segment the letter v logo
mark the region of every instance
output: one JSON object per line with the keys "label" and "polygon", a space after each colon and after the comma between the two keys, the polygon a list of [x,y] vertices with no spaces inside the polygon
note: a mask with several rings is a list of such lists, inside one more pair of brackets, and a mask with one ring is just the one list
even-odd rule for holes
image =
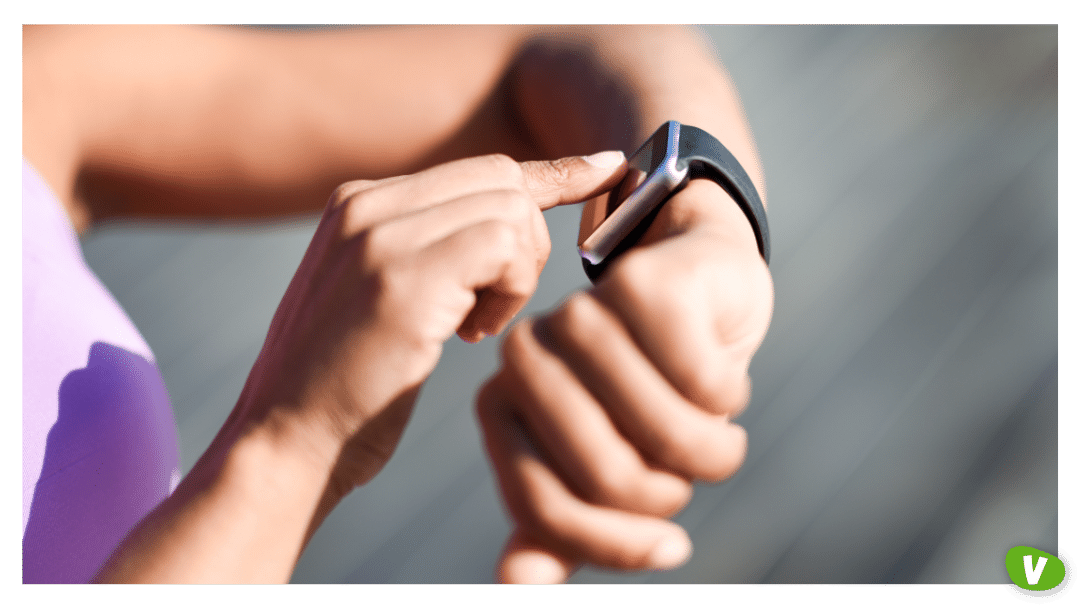
{"label": "letter v logo", "polygon": [[1050,554],[1028,546],[1017,546],[1009,550],[1006,555],[1005,562],[1007,572],[1012,582],[1022,589],[1030,591],[1043,591],[1051,589],[1062,583],[1065,578],[1065,567],[1063,561]]}
{"label": "letter v logo", "polygon": [[1043,556],[1039,557],[1037,565],[1033,569],[1032,564],[1033,555],[1024,555],[1023,559],[1026,578],[1028,585],[1034,586],[1038,583],[1047,561],[1047,557]]}

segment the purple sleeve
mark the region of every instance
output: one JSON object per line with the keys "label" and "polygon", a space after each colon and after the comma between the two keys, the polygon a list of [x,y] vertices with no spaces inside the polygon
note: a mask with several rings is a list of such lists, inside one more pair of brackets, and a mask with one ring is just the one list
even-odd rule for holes
{"label": "purple sleeve", "polygon": [[165,386],[148,347],[119,305],[85,264],[76,236],[59,201],[28,163],[23,164],[23,582],[88,582],[130,529],[172,491],[179,478],[177,433]]}

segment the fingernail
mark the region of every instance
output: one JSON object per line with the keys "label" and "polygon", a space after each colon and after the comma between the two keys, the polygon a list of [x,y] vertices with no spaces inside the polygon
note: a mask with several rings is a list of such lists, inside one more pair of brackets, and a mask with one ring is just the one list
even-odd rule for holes
{"label": "fingernail", "polygon": [[654,547],[648,558],[650,568],[661,570],[669,570],[680,566],[688,561],[692,553],[692,546],[688,538],[681,536],[672,536],[662,541]]}
{"label": "fingernail", "polygon": [[611,150],[593,154],[588,156],[583,157],[586,162],[596,167],[608,169],[616,167],[622,164],[625,159],[624,152],[617,150]]}

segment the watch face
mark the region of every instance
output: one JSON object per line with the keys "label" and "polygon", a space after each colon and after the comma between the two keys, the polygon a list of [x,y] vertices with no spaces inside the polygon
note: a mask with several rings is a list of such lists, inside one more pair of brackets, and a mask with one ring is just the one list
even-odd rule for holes
{"label": "watch face", "polygon": [[599,264],[618,246],[651,211],[676,189],[686,175],[686,170],[678,171],[676,167],[678,144],[678,123],[671,121],[660,127],[628,160],[629,168],[622,182],[606,195],[589,202],[583,211],[578,242],[580,255],[593,264]]}

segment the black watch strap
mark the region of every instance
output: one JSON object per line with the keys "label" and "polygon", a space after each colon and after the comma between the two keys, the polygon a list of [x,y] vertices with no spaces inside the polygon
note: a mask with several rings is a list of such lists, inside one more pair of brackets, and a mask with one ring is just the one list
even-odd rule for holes
{"label": "black watch strap", "polygon": [[[677,166],[679,170],[688,169],[686,176],[667,197],[669,198],[684,187],[691,179],[709,179],[719,185],[732,197],[742,210],[752,226],[760,253],[767,265],[770,260],[770,238],[768,224],[764,208],[757,191],[747,173],[730,152],[719,141],[702,129],[670,121],[674,128],[679,129],[678,136]],[[610,253],[599,264],[593,264],[584,255],[581,259],[586,274],[593,283],[597,282],[609,263],[638,243],[666,202],[667,198],[656,205]]]}
{"label": "black watch strap", "polygon": [[716,139],[704,130],[686,125],[681,125],[679,136],[679,163],[690,163],[690,179],[705,178],[716,182],[736,201],[752,225],[760,252],[767,265],[770,258],[770,242],[768,224],[763,204],[749,176],[730,152]]}

